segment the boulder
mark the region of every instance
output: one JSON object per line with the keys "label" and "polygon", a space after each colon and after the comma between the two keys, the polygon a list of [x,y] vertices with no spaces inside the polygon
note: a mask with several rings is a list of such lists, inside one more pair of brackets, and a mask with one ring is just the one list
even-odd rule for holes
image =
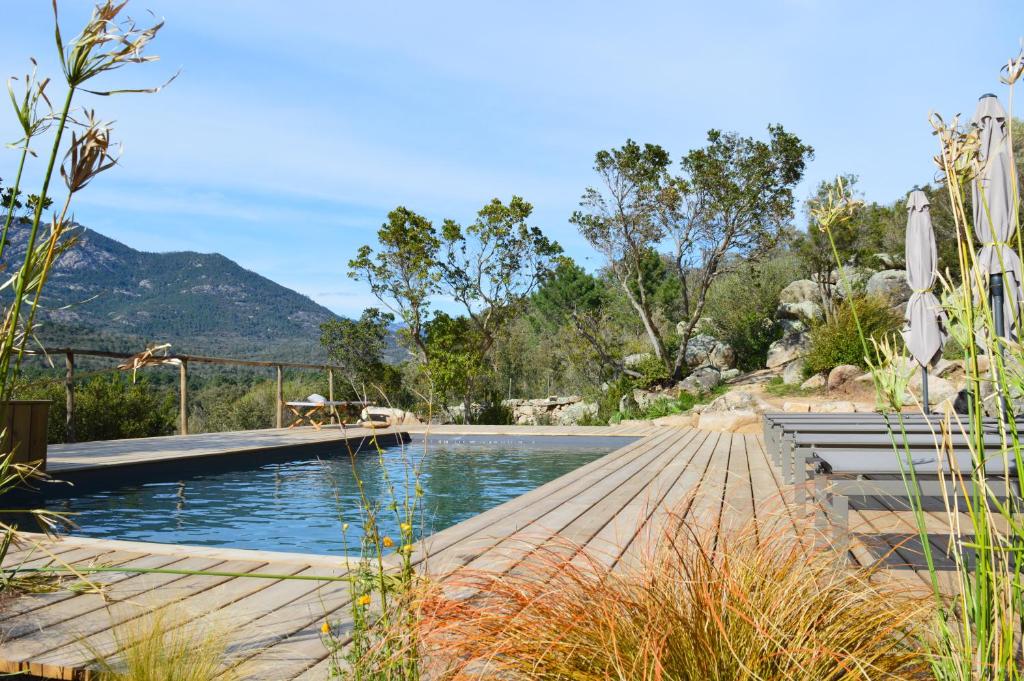
{"label": "boulder", "polygon": [[631,393],[625,393],[620,399],[618,405],[618,412],[625,413],[636,410],[640,407]]}
{"label": "boulder", "polygon": [[907,281],[905,269],[889,269],[875,273],[869,278],[865,289],[866,293],[884,298],[892,306],[905,305],[909,299],[912,291]]}
{"label": "boulder", "polygon": [[698,428],[705,430],[719,432],[729,432],[752,433],[759,432],[761,425],[761,415],[753,411],[737,410],[739,411],[715,412],[705,412],[699,415]]}
{"label": "boulder", "polygon": [[855,404],[851,401],[826,401],[811,405],[811,411],[815,413],[853,413],[857,411]]}
{"label": "boulder", "polygon": [[598,405],[595,403],[590,403],[578,401],[557,411],[554,418],[558,425],[576,425],[586,420],[597,418],[598,410]]}
{"label": "boulder", "polygon": [[803,382],[800,386],[802,390],[819,390],[825,388],[827,384],[827,379],[823,374],[819,373],[812,376]]}
{"label": "boulder", "polygon": [[686,414],[675,414],[655,419],[650,422],[654,425],[664,427],[695,427],[698,422],[698,414],[688,413]]}
{"label": "boulder", "polygon": [[709,366],[719,370],[734,368],[736,361],[736,354],[731,346],[707,334],[700,334],[691,338],[688,342],[684,356],[687,366],[694,368]]}
{"label": "boulder", "polygon": [[786,401],[783,405],[783,411],[790,413],[806,413],[811,411],[811,403],[806,401]]}
{"label": "boulder", "polygon": [[721,378],[723,382],[727,382],[739,377],[742,372],[736,368],[732,368],[721,371]]}
{"label": "boulder", "polygon": [[733,348],[725,342],[719,341],[715,346],[709,355],[709,365],[719,371],[734,368],[736,364],[736,354]]}
{"label": "boulder", "polygon": [[627,368],[634,368],[651,359],[655,356],[650,353],[645,352],[643,353],[636,353],[628,355],[623,358],[623,365]]}
{"label": "boulder", "polygon": [[876,262],[884,268],[889,269],[897,269],[902,268],[906,265],[904,259],[902,256],[885,253],[875,253],[873,256]]}
{"label": "boulder", "polygon": [[632,397],[636,404],[638,409],[645,412],[654,402],[665,397],[662,393],[658,392],[647,391],[639,389],[634,389],[632,392]]}
{"label": "boulder", "polygon": [[804,378],[804,373],[805,363],[803,358],[798,358],[785,365],[782,374],[783,383],[786,385],[797,385],[803,382]]}
{"label": "boulder", "polygon": [[[954,403],[959,392],[952,382],[936,375],[929,375],[928,380],[929,403],[933,408],[938,407],[944,402]],[[922,392],[922,377],[919,371],[911,376],[908,385],[908,389],[914,399],[909,399],[905,402],[912,404],[918,404],[923,397]]]}
{"label": "boulder", "polygon": [[408,416],[412,416],[413,422],[418,423],[414,416],[401,409],[376,406],[368,406],[361,411],[360,420],[366,423],[379,426],[383,425],[389,427],[399,425],[405,423]]}
{"label": "boulder", "polygon": [[809,348],[809,338],[807,334],[789,334],[776,341],[769,346],[766,363],[766,368],[775,369],[804,356]]}
{"label": "boulder", "polygon": [[796,304],[810,302],[820,306],[821,298],[818,286],[815,282],[808,279],[800,279],[793,282],[783,288],[779,295],[779,302],[782,304]]}
{"label": "boulder", "polygon": [[701,413],[737,411],[751,411],[759,414],[771,410],[772,406],[757,394],[741,390],[733,390],[717,398],[705,406]]}
{"label": "boulder", "polygon": [[848,264],[844,266],[841,277],[838,270],[833,270],[830,276],[833,284],[833,296],[838,300],[842,300],[849,296],[850,292],[857,292],[866,289],[866,284],[877,271],[869,268],[856,266]]}
{"label": "boulder", "polygon": [[780,318],[778,323],[784,335],[804,333],[809,330],[808,324],[799,319]]}
{"label": "boulder", "polygon": [[847,383],[856,379],[864,373],[862,368],[852,365],[840,365],[835,367],[829,372],[826,384],[829,391],[837,390]]}
{"label": "boulder", "polygon": [[780,319],[790,319],[802,322],[806,325],[811,325],[824,319],[824,310],[820,304],[810,301],[795,303],[780,303],[776,311],[776,317]]}
{"label": "boulder", "polygon": [[[701,335],[714,335],[717,327],[713,318],[707,317],[701,317],[698,321],[694,328],[695,333]],[[681,336],[685,334],[689,321],[683,320],[676,324],[676,333]]]}
{"label": "boulder", "polygon": [[694,370],[691,374],[678,384],[678,389],[697,395],[704,394],[710,392],[722,382],[721,374],[719,370],[710,366],[705,366]]}

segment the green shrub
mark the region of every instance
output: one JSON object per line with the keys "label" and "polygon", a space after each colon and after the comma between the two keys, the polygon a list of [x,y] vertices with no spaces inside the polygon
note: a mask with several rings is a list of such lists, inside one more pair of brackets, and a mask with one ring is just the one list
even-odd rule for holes
{"label": "green shrub", "polygon": [[748,371],[764,367],[769,345],[780,337],[782,331],[774,320],[780,292],[783,288],[802,275],[798,259],[792,255],[777,254],[757,262],[740,263],[731,271],[719,277],[710,289],[704,315],[713,320],[711,334],[728,343],[736,352],[738,368]]}
{"label": "green shrub", "polygon": [[669,378],[669,372],[663,361],[652,355],[633,365],[632,370],[642,374],[638,377],[633,379],[634,386],[644,388],[661,384]]}
{"label": "green shrub", "polygon": [[868,368],[864,356],[864,349],[854,316],[855,310],[870,351],[870,339],[880,340],[884,337],[895,335],[898,342],[903,342],[898,333],[903,321],[884,300],[869,295],[852,299],[839,306],[834,318],[813,328],[810,333],[810,348],[805,360],[805,374],[810,375],[828,371],[837,366],[847,364]]}
{"label": "green shrub", "polygon": [[[77,441],[85,441],[148,437],[174,434],[177,429],[177,394],[175,390],[151,384],[144,376],[133,384],[129,376],[116,373],[95,376],[75,385],[75,432]],[[50,443],[65,442],[66,404],[63,383],[49,382],[23,386],[15,392],[18,399],[45,399],[51,401],[48,423],[47,436]]]}

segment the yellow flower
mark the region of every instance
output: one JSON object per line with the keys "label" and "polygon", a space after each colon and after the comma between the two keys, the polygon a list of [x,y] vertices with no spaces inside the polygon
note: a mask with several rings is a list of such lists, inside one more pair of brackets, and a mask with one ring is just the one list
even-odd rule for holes
{"label": "yellow flower", "polygon": [[412,530],[412,525],[408,523],[401,523],[400,528],[403,534],[411,534]]}
{"label": "yellow flower", "polygon": [[361,595],[357,601],[357,605],[364,607],[369,605],[371,601],[371,597],[368,595]]}
{"label": "yellow flower", "polygon": [[328,622],[324,621],[322,625],[321,630],[323,634],[329,634],[330,632],[330,626]]}
{"label": "yellow flower", "polygon": [[406,554],[411,554],[413,548],[413,544],[405,544],[397,550],[400,552]]}
{"label": "yellow flower", "polygon": [[393,540],[389,537],[385,536],[382,541],[382,543],[385,548],[389,548],[393,546],[394,544]]}

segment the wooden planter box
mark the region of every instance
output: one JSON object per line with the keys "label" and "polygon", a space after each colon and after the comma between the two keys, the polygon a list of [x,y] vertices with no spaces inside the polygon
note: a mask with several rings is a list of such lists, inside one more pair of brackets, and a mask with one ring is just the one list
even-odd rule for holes
{"label": "wooden planter box", "polygon": [[0,405],[4,413],[5,428],[0,453],[14,452],[13,462],[27,464],[42,461],[41,470],[45,470],[47,453],[47,425],[50,400],[13,400]]}

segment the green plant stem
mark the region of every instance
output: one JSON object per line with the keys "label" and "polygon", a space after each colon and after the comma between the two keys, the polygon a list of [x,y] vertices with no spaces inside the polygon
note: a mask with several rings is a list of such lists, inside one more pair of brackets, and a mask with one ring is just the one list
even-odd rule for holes
{"label": "green plant stem", "polygon": [[50,566],[35,568],[17,568],[3,569],[0,573],[9,576],[25,573],[39,574],[108,573],[159,574],[199,576],[236,577],[282,580],[321,581],[325,582],[346,581],[351,578],[347,575],[334,577],[330,576],[310,575],[297,575],[251,572],[243,573],[226,571],[206,570],[195,570],[164,568],[139,568],[112,566],[106,567],[56,567]]}
{"label": "green plant stem", "polygon": [[20,188],[21,180],[25,164],[29,151],[30,138],[26,137],[25,143],[22,148],[14,183],[11,189],[11,198],[5,218],[2,234],[0,234],[0,258],[1,260],[7,243],[8,230],[13,221],[15,206]]}
{"label": "green plant stem", "polygon": [[[12,306],[10,326],[0,352],[0,401],[9,399],[11,387],[8,377],[11,351],[15,344],[22,303],[27,283],[27,276],[31,271],[31,261],[44,205],[48,192],[70,110],[75,90],[75,86],[70,86],[67,93],[59,119],[54,141],[48,161],[39,200],[36,204],[26,250],[25,260],[19,273],[15,289],[14,299]],[[24,348],[18,353],[18,360],[14,368],[19,367]]]}

